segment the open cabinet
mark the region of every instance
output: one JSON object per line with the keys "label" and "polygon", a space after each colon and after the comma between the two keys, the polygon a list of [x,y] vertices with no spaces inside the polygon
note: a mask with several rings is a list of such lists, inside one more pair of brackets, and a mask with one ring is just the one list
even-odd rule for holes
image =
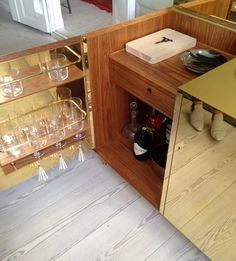
{"label": "open cabinet", "polygon": [[125,140],[121,134],[121,129],[129,120],[129,103],[133,96],[141,100],[145,103],[161,112],[169,118],[173,118],[175,99],[178,87],[185,83],[194,79],[200,75],[189,71],[183,66],[180,60],[180,55],[176,55],[157,64],[151,65],[130,54],[125,51],[125,43],[143,36],[165,28],[171,28],[194,37],[197,39],[197,46],[200,48],[209,48],[222,51],[230,60],[235,52],[235,34],[231,31],[187,15],[168,9],[159,12],[147,15],[128,22],[99,31],[87,34],[88,54],[90,69],[90,75],[94,117],[96,151],[143,195],[154,205],[159,209],[164,199],[165,191],[162,191],[162,187],[163,179],[152,170],[148,162],[139,162],[134,159],[132,152],[132,144]]}
{"label": "open cabinet", "polygon": [[[236,53],[236,35],[234,31],[229,29],[174,9],[170,8],[125,22],[121,24],[114,25],[98,31],[89,33],[82,37],[76,37],[34,49],[0,58],[2,62],[9,62],[10,60],[55,49],[62,51],[68,50],[67,46],[82,57],[81,61],[74,60],[73,52],[67,52],[67,59],[72,63],[69,67],[69,76],[66,80],[56,84],[48,79],[48,71],[43,71],[39,75],[26,78],[24,83],[31,82],[22,94],[14,98],[3,99],[1,103],[14,103],[25,96],[30,97],[37,92],[58,90],[62,85],[70,88],[74,97],[81,97],[84,105],[82,109],[87,113],[84,129],[80,131],[86,133],[84,141],[93,149],[125,179],[159,210],[163,213],[165,206],[168,189],[169,175],[159,172],[155,172],[150,165],[150,161],[142,162],[136,160],[133,156],[132,148],[134,144],[122,136],[121,130],[129,120],[129,103],[135,99],[142,106],[151,106],[173,121],[173,125],[175,125],[174,113],[177,93],[179,87],[199,77],[199,75],[186,69],[180,61],[180,53],[159,63],[151,65],[125,51],[125,44],[130,41],[166,28],[170,28],[196,38],[198,48],[207,48],[219,51],[225,55],[230,61]],[[22,159],[16,160],[14,164],[8,163],[6,167],[13,169],[22,166],[23,162],[27,157],[26,165],[33,159],[27,156]],[[77,131],[68,135],[68,139],[72,138],[71,143],[76,142],[73,138]],[[50,143],[49,153],[53,153],[52,147]],[[170,151],[175,144],[170,144]],[[10,175],[15,175],[13,171]]]}
{"label": "open cabinet", "polygon": [[[88,74],[86,56],[86,44],[81,37],[77,37],[75,44],[59,43],[34,50],[29,54],[25,53],[16,55],[13,59],[9,59],[1,63],[1,99],[0,103],[1,117],[1,147],[0,164],[2,169],[5,174],[9,174],[17,170],[34,162],[40,162],[41,158],[45,158],[50,155],[57,153],[62,161],[62,152],[66,147],[70,147],[77,143],[84,143],[85,150],[93,148],[93,138],[91,134],[92,129],[91,124],[92,120],[91,113],[91,95],[88,86]],[[18,75],[13,75],[15,71]]]}

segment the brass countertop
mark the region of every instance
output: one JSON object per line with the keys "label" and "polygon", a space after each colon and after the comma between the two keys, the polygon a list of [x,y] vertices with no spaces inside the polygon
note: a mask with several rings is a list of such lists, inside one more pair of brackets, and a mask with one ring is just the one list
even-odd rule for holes
{"label": "brass countertop", "polygon": [[187,83],[179,87],[179,89],[196,98],[200,100],[214,108],[221,111],[225,114],[235,119],[236,119],[236,57],[226,63],[210,71]]}

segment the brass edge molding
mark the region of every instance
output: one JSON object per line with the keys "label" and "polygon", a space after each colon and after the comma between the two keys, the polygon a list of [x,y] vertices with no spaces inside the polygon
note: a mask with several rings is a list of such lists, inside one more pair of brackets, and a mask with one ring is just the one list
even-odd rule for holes
{"label": "brass edge molding", "polygon": [[81,54],[83,70],[85,73],[84,78],[85,96],[87,108],[87,116],[89,123],[90,128],[91,144],[92,144],[91,148],[94,149],[95,147],[95,138],[94,131],[93,114],[93,110],[91,96],[92,95],[91,90],[91,86],[90,75],[88,59],[88,52],[87,39],[86,34],[85,34],[81,36],[80,42],[81,50]]}
{"label": "brass edge molding", "polygon": [[236,23],[233,22],[228,20],[227,21],[224,19],[211,15],[211,16],[185,8],[181,6],[173,6],[172,9],[175,12],[186,15],[191,17],[196,18],[202,21],[207,22],[211,24],[213,24],[225,29],[229,30],[233,32],[236,32]]}

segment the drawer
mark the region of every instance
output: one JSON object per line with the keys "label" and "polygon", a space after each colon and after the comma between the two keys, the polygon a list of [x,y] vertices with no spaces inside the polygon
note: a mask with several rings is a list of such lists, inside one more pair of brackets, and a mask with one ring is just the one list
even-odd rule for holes
{"label": "drawer", "polygon": [[175,100],[176,95],[168,92],[168,91],[146,79],[135,73],[127,70],[127,69],[113,63],[110,63],[110,72],[111,80],[112,84],[114,84],[118,87],[120,87],[124,89],[128,92],[135,96],[149,105],[162,113],[172,119],[173,115]]}

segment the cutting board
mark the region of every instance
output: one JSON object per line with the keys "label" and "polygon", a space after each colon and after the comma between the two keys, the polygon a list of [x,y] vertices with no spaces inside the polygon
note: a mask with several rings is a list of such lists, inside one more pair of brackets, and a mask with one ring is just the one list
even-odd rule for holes
{"label": "cutting board", "polygon": [[126,43],[126,51],[144,60],[149,63],[154,64],[177,54],[185,51],[196,46],[196,38],[191,37],[187,35],[171,29],[167,28],[151,34]]}

